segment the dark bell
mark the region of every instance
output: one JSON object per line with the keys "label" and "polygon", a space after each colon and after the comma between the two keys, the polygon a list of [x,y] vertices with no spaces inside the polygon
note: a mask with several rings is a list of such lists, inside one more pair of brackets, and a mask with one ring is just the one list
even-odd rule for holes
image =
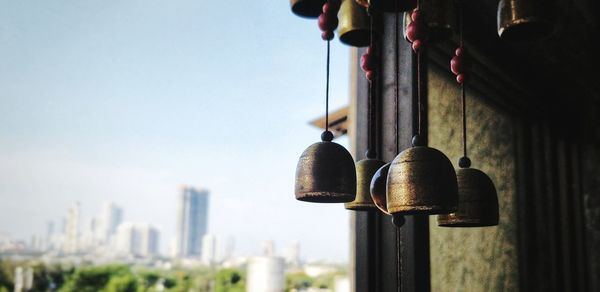
{"label": "dark bell", "polygon": [[316,143],[308,147],[302,154],[297,165],[295,183],[295,193],[296,199],[302,201],[322,203],[341,203],[350,202],[355,199],[357,185],[355,164],[351,155],[346,149],[337,143],[331,142],[330,135],[324,136],[324,141]]}
{"label": "dark bell", "polygon": [[459,203],[457,212],[448,214],[438,215],[438,225],[445,227],[481,227],[498,225],[499,219],[499,209],[497,193],[494,185],[490,178],[483,172],[477,169],[469,168],[461,168],[456,171],[458,183]]}
{"label": "dark bell", "polygon": [[371,180],[373,176],[379,168],[386,164],[385,162],[375,159],[371,159],[367,158],[360,161],[356,163],[356,175],[357,181],[356,196],[354,201],[345,204],[345,208],[351,210],[372,210],[376,208],[376,207],[371,197],[370,188]]}
{"label": "dark bell", "polygon": [[371,180],[370,187],[370,191],[371,197],[375,205],[379,210],[385,214],[390,215],[387,209],[387,200],[386,189],[388,172],[391,165],[391,163],[387,163],[376,171]]}
{"label": "dark bell", "polygon": [[393,161],[387,177],[387,210],[392,214],[414,215],[419,214],[427,215],[449,213],[456,211],[458,207],[458,190],[456,174],[451,162],[443,153],[436,149],[424,146],[415,146],[401,152]]}
{"label": "dark bell", "polygon": [[322,12],[323,6],[326,0],[291,0],[290,3],[292,12],[297,15],[302,17],[311,18],[315,18],[319,16]]}
{"label": "dark bell", "polygon": [[399,12],[408,11],[416,8],[417,4],[417,0],[356,0],[360,5],[371,9],[374,11],[383,12]]}
{"label": "dark bell", "polygon": [[536,0],[500,0],[498,8],[497,22],[499,35],[502,39],[513,42],[534,41],[550,33],[552,29],[552,22],[550,19],[550,11],[547,9],[552,6],[546,1]]}
{"label": "dark bell", "polygon": [[[339,15],[338,35],[341,42],[347,45],[358,47],[365,47],[370,45],[372,36],[374,42],[378,40],[381,32],[381,25],[378,18],[373,15],[369,16],[365,8],[361,6],[354,0],[342,0]],[[373,30],[373,34],[371,34],[371,17],[374,17]]]}
{"label": "dark bell", "polygon": [[[453,1],[449,0],[421,0],[420,9],[423,13],[428,30],[428,40],[434,42],[443,41],[451,38],[456,27],[456,8]],[[406,38],[406,30],[408,26],[412,21],[411,16],[412,11],[409,11],[404,14],[404,22],[403,29],[404,35]]]}

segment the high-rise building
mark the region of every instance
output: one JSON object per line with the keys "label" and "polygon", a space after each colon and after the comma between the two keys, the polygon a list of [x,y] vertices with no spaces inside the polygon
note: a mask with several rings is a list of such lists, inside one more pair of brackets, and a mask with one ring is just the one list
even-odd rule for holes
{"label": "high-rise building", "polygon": [[111,202],[105,202],[102,207],[100,215],[97,223],[96,230],[97,236],[100,241],[105,244],[110,244],[111,238],[115,235],[118,226],[122,223],[123,217],[123,209]]}
{"label": "high-rise building", "polygon": [[216,264],[217,258],[216,259],[217,253],[216,255],[217,249],[217,239],[214,235],[208,234],[207,234],[203,236],[202,243],[202,247],[201,260],[203,264],[210,266]]}
{"label": "high-rise building", "polygon": [[202,250],[202,237],[207,233],[208,209],[208,202],[209,192],[206,190],[197,190],[191,187],[184,187],[178,198],[177,232],[176,253],[178,257],[200,257]]}
{"label": "high-rise building", "polygon": [[116,234],[116,247],[118,252],[122,255],[130,255],[146,257],[149,256],[157,255],[159,251],[159,231],[154,227],[147,224],[137,224],[126,222],[118,226]]}
{"label": "high-rise building", "polygon": [[79,250],[79,235],[80,213],[80,205],[77,201],[73,206],[68,209],[66,218],[65,231],[65,239],[63,247],[63,251],[66,253],[77,253]]}

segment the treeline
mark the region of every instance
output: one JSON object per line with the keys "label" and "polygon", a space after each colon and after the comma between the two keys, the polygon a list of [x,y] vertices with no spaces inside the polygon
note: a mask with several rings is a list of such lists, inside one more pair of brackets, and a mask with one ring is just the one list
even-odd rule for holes
{"label": "treeline", "polygon": [[0,262],[0,292],[13,292],[15,284],[15,269],[19,266],[33,268],[33,281],[30,291],[87,292],[152,292],[156,291],[181,292],[193,291],[240,292],[244,291],[245,284],[243,272],[235,269],[224,269],[214,272],[210,270],[186,270],[182,269],[172,270],[163,270],[131,267],[119,264],[96,266],[66,267],[58,265],[48,266],[38,263],[33,264],[8,262]]}

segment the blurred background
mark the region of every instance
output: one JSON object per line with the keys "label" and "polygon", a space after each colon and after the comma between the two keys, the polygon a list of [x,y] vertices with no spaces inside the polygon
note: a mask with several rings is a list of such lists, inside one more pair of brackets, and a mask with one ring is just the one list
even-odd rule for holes
{"label": "blurred background", "polygon": [[[286,1],[160,1],[156,0],[106,1],[0,1],[0,188],[0,291],[195,291],[244,291],[249,277],[261,278],[275,270],[274,282],[284,284],[286,290],[347,291],[349,215],[340,205],[307,204],[296,201],[293,194],[295,168],[298,157],[307,146],[319,140],[321,130],[308,123],[324,115],[325,49],[316,21],[293,16]],[[341,109],[348,104],[350,50],[336,40],[332,42],[331,110]],[[348,147],[348,139],[343,137],[338,142]]]}

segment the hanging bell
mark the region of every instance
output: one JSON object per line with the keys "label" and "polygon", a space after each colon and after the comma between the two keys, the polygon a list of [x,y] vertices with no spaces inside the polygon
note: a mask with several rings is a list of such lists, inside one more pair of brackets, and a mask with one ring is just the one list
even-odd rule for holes
{"label": "hanging bell", "polygon": [[374,174],[370,184],[370,191],[371,197],[376,207],[383,213],[387,215],[392,215],[392,222],[396,227],[400,227],[405,224],[405,219],[403,215],[399,214],[389,214],[387,207],[387,178],[389,170],[391,163],[387,163],[380,168]]}
{"label": "hanging bell", "polygon": [[345,204],[345,208],[351,210],[372,210],[376,207],[371,197],[370,188],[371,180],[373,176],[379,168],[386,164],[385,162],[375,159],[367,158],[360,161],[356,163],[356,175],[357,181],[356,196],[354,201]]}
{"label": "hanging bell", "polygon": [[[361,6],[354,0],[342,0],[339,15],[339,21],[338,32],[340,41],[345,44],[356,47],[365,47],[370,45],[372,36],[374,41],[377,41],[380,36],[381,30],[381,26],[376,16],[372,15],[370,17],[365,8]],[[374,17],[373,30],[373,34],[371,35],[371,17]]]}
{"label": "hanging bell", "polygon": [[519,42],[536,40],[548,34],[552,29],[552,23],[549,18],[550,13],[547,9],[550,7],[546,1],[534,0],[500,0],[498,8],[497,22],[498,28],[498,33],[501,38],[510,41],[515,41]]}
{"label": "hanging bell", "polygon": [[[453,0],[421,0],[420,6],[420,10],[424,12],[425,23],[427,24],[428,30],[428,40],[434,42],[444,41],[451,38],[456,27],[456,8]],[[404,36],[408,41],[407,34],[407,29],[412,21],[411,16],[411,12],[405,12],[404,16],[403,31]]]}
{"label": "hanging bell", "polygon": [[322,203],[341,203],[350,202],[355,199],[357,185],[355,164],[351,155],[346,149],[337,143],[331,142],[333,138],[333,134],[326,130],[322,135],[322,142],[315,143],[308,147],[302,154],[297,165],[295,183],[295,193],[296,199],[302,201]]}
{"label": "hanging bell", "polygon": [[386,193],[387,177],[391,163],[386,163],[376,171],[371,180],[370,187],[370,192],[372,200],[378,209],[385,214],[390,215],[387,209],[387,197]]}
{"label": "hanging bell", "polygon": [[322,12],[322,8],[324,4],[327,0],[291,0],[290,3],[292,12],[297,15],[301,17],[312,18],[317,18]]}
{"label": "hanging bell", "polygon": [[427,215],[449,213],[456,211],[458,206],[458,191],[456,174],[450,161],[443,153],[436,149],[422,145],[416,135],[413,139],[413,147],[402,151],[393,161],[388,174],[387,183],[387,209],[392,214],[401,214],[408,215],[423,214]]}
{"label": "hanging bell", "polygon": [[445,227],[481,227],[498,225],[499,219],[499,207],[497,193],[494,185],[490,178],[483,172],[477,169],[462,166],[457,171],[458,190],[459,198],[458,211],[454,213],[438,215],[438,225]]}
{"label": "hanging bell", "polygon": [[357,3],[364,7],[372,9],[373,11],[384,12],[399,12],[408,11],[414,9],[417,5],[417,0],[356,0]]}

